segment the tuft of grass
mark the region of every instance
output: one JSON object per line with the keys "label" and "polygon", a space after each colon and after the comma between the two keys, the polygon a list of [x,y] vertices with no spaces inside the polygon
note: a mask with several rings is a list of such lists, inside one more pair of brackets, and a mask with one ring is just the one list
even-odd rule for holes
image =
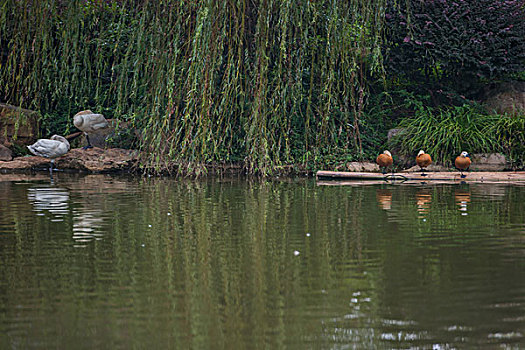
{"label": "tuft of grass", "polygon": [[[403,154],[415,154],[422,149],[429,154],[437,161],[449,166],[453,164],[455,158],[462,150],[470,153],[491,152],[498,152],[502,150],[499,138],[504,136],[505,124],[502,116],[485,114],[479,107],[470,105],[435,108],[426,107],[418,109],[414,116],[402,120],[398,126],[405,130],[390,141],[393,147],[399,147]],[[495,125],[500,125],[498,130],[495,130]]]}
{"label": "tuft of grass", "polygon": [[490,125],[487,129],[487,134],[494,138],[500,152],[506,155],[507,160],[509,161],[514,169],[521,169],[525,168],[525,115],[503,115],[498,118],[494,124]]}

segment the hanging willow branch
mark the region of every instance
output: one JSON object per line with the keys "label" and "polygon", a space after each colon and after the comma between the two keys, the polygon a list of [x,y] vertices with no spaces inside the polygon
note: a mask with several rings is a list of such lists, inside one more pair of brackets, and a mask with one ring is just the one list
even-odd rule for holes
{"label": "hanging willow branch", "polygon": [[145,151],[144,165],[160,170],[176,166],[179,171],[198,172],[208,162],[243,161],[249,172],[267,174],[278,165],[315,162],[319,153],[346,148],[349,153],[362,154],[360,124],[364,107],[367,103],[369,78],[381,74],[382,64],[380,50],[383,12],[386,0],[328,0],[322,1],[300,0],[159,1],[155,0],[83,1],[41,0],[2,0],[0,4],[0,99],[54,116],[57,125],[69,124],[71,115],[80,109],[89,108],[103,111],[111,117],[130,120],[142,130],[141,149]]}

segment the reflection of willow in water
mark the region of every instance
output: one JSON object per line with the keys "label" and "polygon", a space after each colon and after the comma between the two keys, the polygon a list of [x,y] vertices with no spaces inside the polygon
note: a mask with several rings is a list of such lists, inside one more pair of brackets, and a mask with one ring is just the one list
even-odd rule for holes
{"label": "reflection of willow in water", "polygon": [[[518,279],[503,279],[491,286],[490,281],[510,271],[517,275],[518,268],[505,265],[496,253],[473,248],[486,231],[465,231],[465,227],[491,227],[488,237],[497,230],[499,223],[523,222],[525,215],[516,193],[512,204],[502,201],[476,202],[474,188],[467,218],[458,214],[454,187],[418,188],[395,186],[377,190],[377,186],[345,187],[316,187],[310,183],[242,182],[215,180],[198,182],[158,179],[140,179],[140,185],[117,183],[118,190],[111,192],[109,180],[99,183],[91,178],[75,184],[64,184],[70,191],[70,223],[85,213],[88,223],[104,234],[104,240],[91,240],[86,249],[63,249],[72,237],[56,237],[56,249],[49,252],[25,234],[18,235],[27,255],[40,257],[53,253],[53,259],[39,261],[39,269],[3,269],[4,275],[19,276],[19,285],[5,284],[11,305],[28,305],[28,297],[16,289],[33,290],[41,286],[42,274],[48,273],[43,298],[29,300],[45,309],[53,309],[53,323],[38,317],[32,324],[33,332],[58,334],[75,322],[71,338],[79,339],[87,328],[93,336],[87,345],[96,345],[92,339],[107,340],[114,348],[133,348],[138,338],[141,345],[154,341],[156,348],[330,348],[345,344],[358,344],[365,348],[391,348],[426,347],[441,331],[453,345],[456,334],[441,329],[461,329],[473,319],[471,299],[486,302],[487,291],[480,297],[471,292],[471,278],[463,286],[462,276],[471,276],[469,268],[476,262],[480,267],[490,258],[491,270],[481,270],[481,281],[490,288],[506,288]],[[436,319],[434,313],[439,308],[460,310],[457,324],[447,324],[448,319]],[[446,299],[459,288],[469,290],[467,301]],[[28,308],[9,307],[8,314],[23,318]],[[16,256],[13,267],[24,261],[21,254]],[[428,223],[418,219],[422,207]],[[36,232],[36,241],[45,239],[45,233]],[[18,230],[34,230],[31,226],[17,225]],[[104,218],[99,222],[90,222],[93,217]],[[427,331],[428,324],[439,330]]]}
{"label": "reflection of willow in water", "polygon": [[[357,317],[371,305],[368,278],[364,273],[371,258],[361,249],[366,237],[363,232],[364,219],[359,212],[364,194],[360,190],[332,189],[343,194],[337,197],[292,184],[254,183],[230,184],[226,183],[188,182],[171,183],[153,179],[143,207],[134,209],[135,215],[121,213],[120,225],[115,226],[115,251],[129,252],[129,238],[133,237],[139,247],[144,243],[143,253],[154,272],[129,271],[131,282],[162,286],[152,292],[152,297],[167,290],[174,296],[169,307],[175,314],[173,321],[175,343],[197,348],[210,348],[219,347],[240,348],[257,343],[280,348],[279,339],[312,337],[312,341],[327,341],[304,329],[319,329],[319,321],[289,322],[296,318],[288,311],[300,308],[320,317],[342,312],[339,307],[333,309],[331,300],[345,300],[348,306],[343,312]],[[154,313],[165,309],[165,305],[142,304],[140,299],[134,303],[141,312]],[[124,269],[128,264],[142,266],[133,260],[138,256],[130,255],[119,259],[117,269]],[[355,310],[351,301],[353,293],[364,301],[360,311]],[[339,324],[359,326],[358,319],[341,317]],[[216,338],[217,344],[210,343],[210,333]],[[332,215],[334,207],[341,208],[336,216]],[[293,256],[295,250],[300,251],[300,255]],[[190,340],[185,334],[194,334]],[[345,285],[342,290],[335,287]],[[276,335],[268,339],[267,334]],[[130,220],[130,225],[122,225]]]}
{"label": "reflection of willow in water", "polygon": [[133,186],[127,181],[105,175],[90,175],[80,177],[75,180],[68,183],[71,193],[75,197],[76,205],[72,211],[72,215],[73,225],[72,229],[73,237],[78,247],[82,247],[89,242],[102,239],[106,233],[103,229],[104,223],[114,220],[111,216],[111,206],[118,202],[118,198],[123,194],[127,196],[132,195],[135,191]]}

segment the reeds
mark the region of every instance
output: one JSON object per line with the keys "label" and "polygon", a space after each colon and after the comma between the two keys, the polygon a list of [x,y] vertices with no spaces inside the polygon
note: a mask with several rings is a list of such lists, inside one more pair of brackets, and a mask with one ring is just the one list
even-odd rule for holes
{"label": "reeds", "polygon": [[171,169],[181,172],[198,173],[210,162],[242,162],[250,173],[270,174],[275,167],[286,164],[314,165],[320,154],[344,149],[358,157],[362,154],[361,121],[368,98],[368,85],[383,74],[380,47],[382,40],[382,20],[385,0],[321,1],[299,0],[160,1],[146,0],[95,1],[25,0],[2,0],[0,4],[0,99],[62,119],[67,131],[73,113],[86,108],[102,111],[108,116],[132,121],[141,131],[140,148],[145,151],[144,167],[159,170]]}

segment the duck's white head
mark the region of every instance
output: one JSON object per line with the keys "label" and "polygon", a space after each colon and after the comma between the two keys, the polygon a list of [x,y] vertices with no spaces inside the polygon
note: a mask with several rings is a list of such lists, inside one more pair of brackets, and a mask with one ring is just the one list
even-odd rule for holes
{"label": "duck's white head", "polygon": [[469,156],[468,152],[464,151],[462,152],[461,152],[460,156],[463,157],[469,157]]}
{"label": "duck's white head", "polygon": [[391,153],[387,150],[386,150],[382,153],[391,157],[392,157]]}
{"label": "duck's white head", "polygon": [[421,155],[424,154],[426,153],[422,150],[420,150],[418,154],[419,157]]}

